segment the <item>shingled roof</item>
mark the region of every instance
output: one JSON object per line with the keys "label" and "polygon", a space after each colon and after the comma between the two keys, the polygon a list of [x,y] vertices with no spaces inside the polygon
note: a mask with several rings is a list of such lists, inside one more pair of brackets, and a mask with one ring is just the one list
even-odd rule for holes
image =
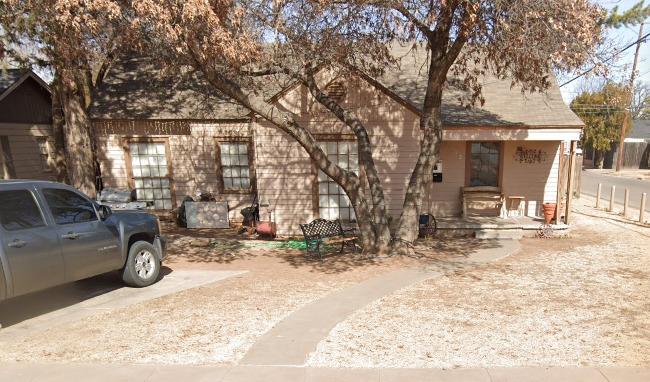
{"label": "shingled roof", "polygon": [[166,72],[151,58],[136,57],[117,61],[110,68],[103,83],[97,90],[90,112],[91,118],[98,119],[150,119],[227,120],[248,118],[249,112],[227,97],[214,91],[199,72],[173,73]]}
{"label": "shingled roof", "polygon": [[[209,87],[198,72],[182,76],[165,74],[151,59],[134,58],[119,62],[111,68],[103,85],[98,90],[90,117],[97,119],[233,119],[248,118],[248,111]],[[453,78],[443,95],[442,119],[446,126],[483,126],[580,127],[584,124],[568,107],[563,101],[555,80],[546,93],[522,94],[520,87],[511,87],[510,81],[499,79],[493,76],[487,76],[480,79],[486,104],[468,109],[457,100],[466,94],[453,84]],[[390,70],[375,80],[384,88],[417,111],[423,103],[426,84],[426,49],[411,50],[411,46],[393,46],[393,55],[400,58],[399,68]]]}
{"label": "shingled roof", "polygon": [[[455,81],[452,77],[448,77],[448,87],[443,93],[442,117],[444,125],[483,126],[525,125],[538,127],[545,126],[584,126],[583,122],[574,114],[564,102],[554,76],[550,88],[544,93],[530,93],[522,94],[520,86],[511,87],[511,82],[489,75],[479,79],[482,86],[482,92],[485,102],[483,106],[475,106],[469,109],[461,105],[458,98],[466,98],[466,93],[454,85]],[[399,70],[386,71],[377,81],[419,111],[423,103],[426,89],[428,61],[426,49],[411,49],[412,45],[405,46],[395,45],[392,49],[392,55],[400,59]]]}
{"label": "shingled roof", "polygon": [[4,94],[6,90],[19,80],[25,73],[25,70],[19,69],[6,69],[4,70],[0,70],[0,94]]}
{"label": "shingled roof", "polygon": [[633,120],[631,132],[628,134],[628,138],[645,139],[650,141],[650,120],[637,120]]}

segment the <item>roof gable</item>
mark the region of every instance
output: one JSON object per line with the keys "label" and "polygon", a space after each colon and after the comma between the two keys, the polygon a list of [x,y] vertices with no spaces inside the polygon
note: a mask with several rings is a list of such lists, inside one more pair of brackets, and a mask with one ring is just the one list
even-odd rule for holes
{"label": "roof gable", "polygon": [[50,86],[31,70],[19,69],[8,69],[4,71],[0,71],[0,101],[7,97],[25,81],[29,79],[34,81],[49,93],[51,94]]}

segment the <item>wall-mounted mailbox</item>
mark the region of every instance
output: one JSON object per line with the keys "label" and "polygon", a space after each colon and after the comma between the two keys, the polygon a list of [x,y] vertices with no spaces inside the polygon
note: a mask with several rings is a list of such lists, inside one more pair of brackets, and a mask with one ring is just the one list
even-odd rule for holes
{"label": "wall-mounted mailbox", "polygon": [[432,180],[435,184],[436,183],[442,182],[442,162],[438,161],[434,166],[432,173]]}

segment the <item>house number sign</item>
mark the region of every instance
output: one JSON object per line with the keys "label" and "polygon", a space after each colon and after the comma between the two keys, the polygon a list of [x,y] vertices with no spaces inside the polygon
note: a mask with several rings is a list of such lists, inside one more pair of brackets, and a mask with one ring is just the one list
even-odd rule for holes
{"label": "house number sign", "polygon": [[536,163],[542,163],[546,162],[547,158],[547,154],[544,150],[538,149],[529,149],[520,146],[518,146],[514,155],[515,162],[531,164]]}

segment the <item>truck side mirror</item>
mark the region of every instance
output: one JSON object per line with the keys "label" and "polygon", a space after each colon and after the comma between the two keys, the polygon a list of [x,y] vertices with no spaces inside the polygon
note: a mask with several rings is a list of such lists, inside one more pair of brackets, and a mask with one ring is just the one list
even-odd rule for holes
{"label": "truck side mirror", "polygon": [[99,215],[101,220],[103,221],[107,219],[112,213],[112,212],[111,208],[105,205],[99,205],[98,210]]}

